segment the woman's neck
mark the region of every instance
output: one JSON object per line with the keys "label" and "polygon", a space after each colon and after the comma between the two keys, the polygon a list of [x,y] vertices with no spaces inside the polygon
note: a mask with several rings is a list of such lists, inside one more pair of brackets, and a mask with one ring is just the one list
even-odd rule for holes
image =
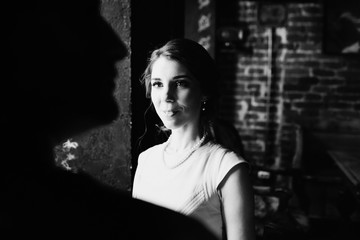
{"label": "woman's neck", "polygon": [[201,137],[200,132],[198,131],[188,131],[176,130],[172,130],[172,134],[169,138],[169,142],[167,148],[168,151],[174,152],[178,152],[183,151],[189,149],[195,145],[200,141]]}

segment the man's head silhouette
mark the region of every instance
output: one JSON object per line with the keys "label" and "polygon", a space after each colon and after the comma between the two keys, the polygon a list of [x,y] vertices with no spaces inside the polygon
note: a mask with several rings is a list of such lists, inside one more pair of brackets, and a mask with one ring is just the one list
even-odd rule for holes
{"label": "man's head silhouette", "polygon": [[11,4],[12,13],[6,33],[9,54],[8,69],[10,78],[6,79],[7,91],[3,103],[9,111],[6,117],[11,122],[17,121],[26,122],[26,128],[38,130],[38,134],[45,133],[55,141],[59,141],[67,137],[96,126],[109,123],[117,117],[118,107],[114,99],[113,93],[115,85],[114,80],[116,76],[115,62],[123,58],[126,54],[126,50],[123,44],[100,14],[99,0],[53,1],[35,0],[37,1],[17,1]]}

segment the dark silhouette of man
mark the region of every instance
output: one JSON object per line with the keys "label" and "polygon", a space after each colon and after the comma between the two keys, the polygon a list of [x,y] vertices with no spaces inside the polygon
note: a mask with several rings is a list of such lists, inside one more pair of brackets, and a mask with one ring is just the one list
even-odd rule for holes
{"label": "dark silhouette of man", "polygon": [[4,61],[1,84],[1,147],[1,176],[0,239],[169,239],[214,239],[203,226],[194,220],[166,209],[133,199],[129,196],[97,181],[84,173],[71,173],[56,167],[54,161],[53,148],[63,140],[92,128],[111,123],[118,115],[118,107],[113,97],[115,70],[115,63],[125,57],[127,53],[125,47],[100,15],[98,0],[52,1],[44,0],[20,1],[7,1],[2,4],[2,14],[6,19],[2,31],[4,38],[2,56]]}

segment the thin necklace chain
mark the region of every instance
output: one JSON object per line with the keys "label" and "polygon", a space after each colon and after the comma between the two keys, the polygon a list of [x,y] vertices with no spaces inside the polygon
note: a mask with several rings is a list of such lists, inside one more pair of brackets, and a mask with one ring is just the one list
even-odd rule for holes
{"label": "thin necklace chain", "polygon": [[204,135],[194,146],[189,149],[186,155],[182,158],[177,159],[175,164],[174,165],[170,165],[166,162],[165,157],[165,151],[169,144],[170,140],[170,137],[168,140],[165,144],[164,150],[163,153],[163,159],[164,165],[168,168],[172,169],[177,167],[179,166],[187,160],[197,149],[201,147],[201,146],[205,140],[206,136],[206,134],[204,134]]}

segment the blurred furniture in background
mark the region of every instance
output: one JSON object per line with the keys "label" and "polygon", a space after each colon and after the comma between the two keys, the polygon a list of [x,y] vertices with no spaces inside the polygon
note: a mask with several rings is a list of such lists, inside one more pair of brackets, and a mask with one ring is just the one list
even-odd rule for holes
{"label": "blurred furniture in background", "polygon": [[[355,132],[347,133],[321,133],[317,132],[312,134],[314,141],[321,150],[323,158],[330,162],[332,167],[333,171],[337,173],[337,184],[333,183],[331,186],[335,190],[332,195],[333,201],[333,207],[336,211],[337,215],[333,218],[329,218],[330,214],[329,207],[323,212],[326,213],[325,218],[318,218],[314,224],[322,225],[323,229],[326,230],[331,229],[333,234],[345,239],[350,238],[355,235],[359,236],[360,232],[359,225],[360,227],[360,203],[359,199],[360,179],[360,134]],[[332,199],[328,197],[327,199]]]}
{"label": "blurred furniture in background", "polygon": [[341,171],[345,182],[354,196],[355,200],[360,203],[360,149],[358,150],[345,151],[337,150],[332,150],[328,151],[329,154]]}
{"label": "blurred furniture in background", "polygon": [[[349,155],[355,148],[358,152],[360,140],[360,135],[352,134],[334,134],[314,132],[302,129],[300,125],[294,125],[294,133],[296,145],[290,169],[279,169],[266,166],[258,166],[250,162],[255,200],[256,235],[258,240],[305,239],[309,240],[350,238],[355,233],[360,233],[356,226],[360,221],[360,204],[355,200],[359,190],[359,182],[360,176],[358,175],[360,158],[354,159],[354,155]],[[220,143],[245,157],[241,138],[234,127],[230,124],[220,120],[215,124],[214,133]]]}
{"label": "blurred furniture in background", "polygon": [[269,240],[274,239],[278,240],[287,239],[304,239],[309,227],[307,216],[293,201],[296,198],[293,189],[284,186],[277,180],[279,176],[283,177],[289,173],[265,169],[255,169],[251,172],[253,173],[254,185],[255,209],[256,231],[257,239]]}
{"label": "blurred furniture in background", "polygon": [[334,134],[306,131],[299,126],[295,126],[296,147],[291,168],[287,169],[278,169],[262,166],[253,166],[252,176],[255,194],[255,201],[256,207],[255,211],[257,234],[258,238],[266,240],[277,239],[335,239],[349,237],[360,231],[355,227],[360,221],[359,188],[360,154],[354,155],[354,149],[359,149],[360,135],[348,134]]}
{"label": "blurred furniture in background", "polygon": [[296,147],[292,161],[292,165],[291,169],[276,169],[269,167],[252,165],[252,175],[255,198],[255,207],[256,233],[258,239],[269,240],[274,239],[278,240],[287,239],[304,239],[309,229],[308,217],[299,204],[297,193],[294,188],[294,182],[300,175],[301,171],[300,167],[302,158],[303,143],[302,136],[303,138],[301,126],[295,125],[294,128],[296,140]]}
{"label": "blurred furniture in background", "polygon": [[[328,188],[332,188],[333,208],[333,216],[330,211],[329,202],[324,201],[330,199],[330,190],[323,202],[318,204],[324,206],[321,210],[312,206],[310,201],[306,205],[310,215],[315,218],[344,218],[351,210],[346,208],[356,209],[359,203],[356,203],[356,188],[358,188],[356,178],[359,179],[359,176],[350,175],[355,174],[356,161],[360,165],[360,158],[353,160],[357,156],[355,152],[359,152],[360,140],[360,135],[352,133],[331,133],[313,132],[307,134],[307,145],[304,152],[303,168],[307,174],[303,177],[314,187],[317,183],[325,184]],[[351,161],[352,167],[348,168]],[[334,214],[335,209],[337,211],[335,216]],[[319,194],[319,189],[315,191]],[[301,186],[304,188],[303,181]],[[326,187],[321,189],[325,191]]]}

